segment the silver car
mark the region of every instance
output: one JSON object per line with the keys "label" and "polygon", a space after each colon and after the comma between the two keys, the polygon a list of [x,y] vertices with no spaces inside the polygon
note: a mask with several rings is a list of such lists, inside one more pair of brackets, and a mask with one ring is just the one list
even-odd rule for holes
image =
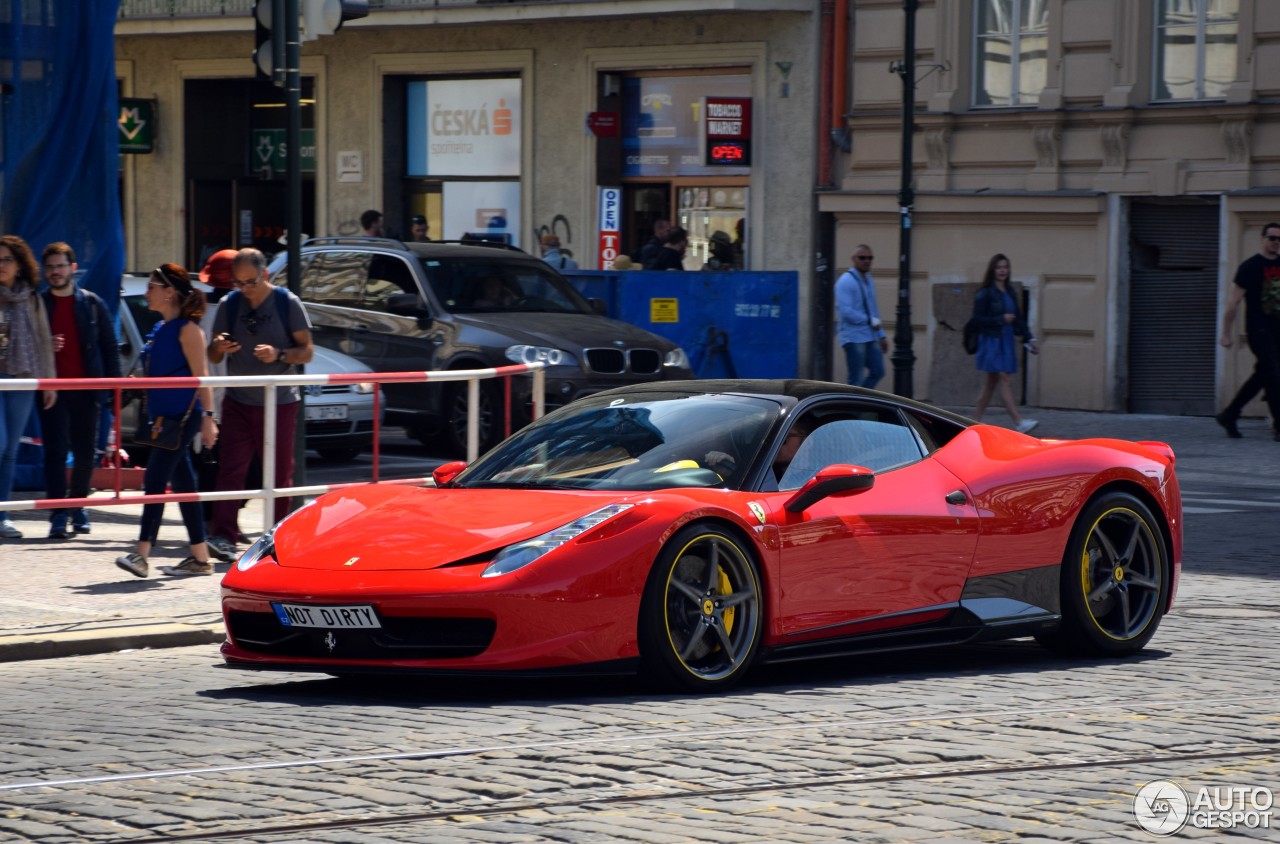
{"label": "silver car", "polygon": [[[375,382],[361,382],[354,384],[311,385],[303,388],[305,395],[306,445],[328,460],[348,461],[372,449]],[[148,309],[145,300],[147,276],[125,275],[122,279],[119,334],[122,374],[134,373],[139,361],[144,339],[158,321],[158,315]],[[315,345],[313,361],[306,365],[306,373],[319,375],[372,372],[370,367],[347,355]],[[135,400],[122,407],[121,429],[125,437],[136,428],[140,402]],[[214,289],[193,279],[194,286],[207,294]],[[379,412],[386,405],[379,401]]]}

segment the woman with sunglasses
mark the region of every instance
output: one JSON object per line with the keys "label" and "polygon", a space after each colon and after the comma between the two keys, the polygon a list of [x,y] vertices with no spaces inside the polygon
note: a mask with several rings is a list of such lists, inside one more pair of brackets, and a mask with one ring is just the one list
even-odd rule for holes
{"label": "woman with sunglasses", "polygon": [[[36,260],[28,245],[18,236],[6,235],[0,237],[0,379],[56,378],[52,339],[47,318],[37,291],[40,276]],[[11,500],[17,452],[20,440],[34,407],[36,392],[27,390],[0,391],[0,501]],[[0,538],[20,539],[23,535],[9,518],[8,512],[0,511]],[[52,407],[56,399],[55,391],[42,391],[41,401],[45,409]]]}
{"label": "woman with sunglasses", "polygon": [[[170,262],[152,271],[145,296],[148,308],[162,317],[148,336],[143,354],[146,377],[203,377],[207,376],[206,339],[198,323],[207,304],[203,293],[194,289],[185,268]],[[214,416],[212,388],[150,389],[146,391],[147,424],[160,417],[184,419],[180,447],[176,450],[153,448],[144,474],[144,492],[148,495],[163,494],[170,485],[174,493],[195,492],[198,486],[187,446],[198,434],[207,449],[215,444],[218,432]],[[176,566],[160,568],[163,573],[176,576],[212,574],[201,503],[184,501],[178,505],[188,534],[191,554]],[[116,566],[138,577],[146,577],[149,572],[148,555],[156,541],[164,510],[164,503],[144,504],[139,537],[135,551],[116,558]]]}

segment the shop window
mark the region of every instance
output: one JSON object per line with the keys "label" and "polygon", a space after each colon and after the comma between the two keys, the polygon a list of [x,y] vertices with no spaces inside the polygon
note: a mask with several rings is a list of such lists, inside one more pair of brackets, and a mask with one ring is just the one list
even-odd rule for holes
{"label": "shop window", "polygon": [[1157,101],[1180,100],[1222,99],[1236,76],[1239,0],[1158,0],[1155,33],[1155,89],[1152,96]]}
{"label": "shop window", "polygon": [[1035,106],[1046,83],[1048,40],[1048,0],[978,0],[975,7],[975,80],[974,105],[984,107],[1006,107]]}

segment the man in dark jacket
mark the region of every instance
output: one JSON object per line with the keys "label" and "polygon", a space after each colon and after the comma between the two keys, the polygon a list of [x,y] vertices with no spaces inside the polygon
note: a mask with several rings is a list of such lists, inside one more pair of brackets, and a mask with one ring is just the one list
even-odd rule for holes
{"label": "man in dark jacket", "polygon": [[[54,342],[56,372],[58,379],[120,377],[119,353],[114,326],[104,302],[95,293],[82,289],[72,281],[76,266],[75,254],[69,244],[58,242],[47,245],[42,253],[44,274],[49,287],[42,295]],[[95,390],[63,390],[52,407],[40,410],[46,492],[48,499],[86,498],[89,494],[95,455],[102,392]],[[91,528],[85,508],[51,510],[50,538],[70,538],[75,533],[89,533]],[[69,495],[65,467],[68,451],[74,456]]]}

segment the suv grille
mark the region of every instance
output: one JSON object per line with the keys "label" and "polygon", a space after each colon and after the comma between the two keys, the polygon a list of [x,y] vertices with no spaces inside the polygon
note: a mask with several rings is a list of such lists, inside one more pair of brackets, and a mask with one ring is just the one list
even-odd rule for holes
{"label": "suv grille", "polygon": [[652,349],[637,349],[627,350],[608,348],[593,348],[584,350],[588,366],[592,372],[603,374],[622,374],[627,372],[643,375],[653,375],[661,372],[662,355],[657,351]]}

